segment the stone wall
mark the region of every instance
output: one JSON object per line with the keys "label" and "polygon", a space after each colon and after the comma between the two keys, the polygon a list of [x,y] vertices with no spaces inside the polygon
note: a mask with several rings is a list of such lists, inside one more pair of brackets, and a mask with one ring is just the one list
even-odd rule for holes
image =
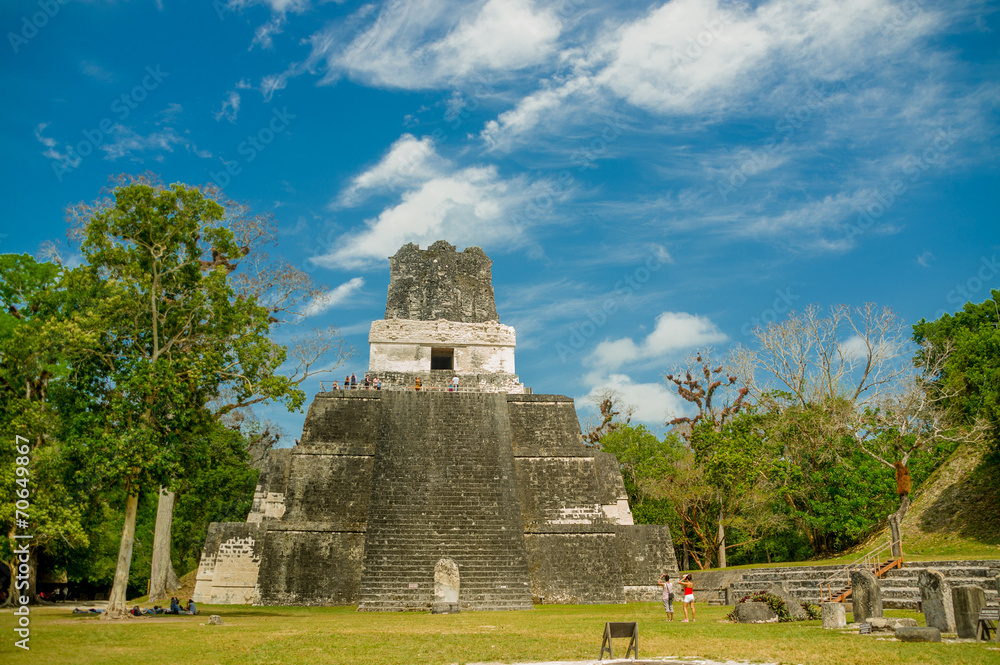
{"label": "stone wall", "polygon": [[362,568],[376,435],[382,408],[381,396],[376,392],[339,391],[319,394],[308,411],[300,444],[291,451],[285,498],[286,510],[281,519],[266,521],[267,531],[261,554],[260,573],[255,605],[340,605],[357,603]]}
{"label": "stone wall", "polygon": [[459,375],[500,373],[515,374],[515,332],[513,328],[496,322],[476,323],[465,323],[445,321],[418,321],[392,319],[373,322],[369,334],[369,373],[374,374],[386,371],[413,372],[430,371],[432,348],[451,348],[453,353],[453,372]]}
{"label": "stone wall", "polygon": [[492,262],[479,247],[470,247],[459,253],[454,246],[442,240],[434,243],[425,251],[412,243],[402,246],[390,260],[390,276],[385,319],[442,320],[477,323],[489,321],[498,321],[491,279]]}
{"label": "stone wall", "polygon": [[276,519],[282,517],[285,511],[285,493],[287,485],[291,448],[269,450],[264,460],[255,490],[252,507],[247,522],[261,522],[267,519]]}
{"label": "stone wall", "polygon": [[617,532],[625,593],[627,602],[655,602],[662,598],[662,590],[657,584],[659,577],[667,572],[673,581],[679,581],[678,570],[672,541],[668,527],[664,525],[622,525],[617,528]]}
{"label": "stone wall", "polygon": [[376,448],[359,610],[429,610],[434,602],[434,571],[440,559],[452,559],[458,566],[460,589],[458,603],[462,609],[528,609],[532,608],[520,517],[505,395],[475,393],[422,393],[398,391],[382,393],[383,405]]}
{"label": "stone wall", "polygon": [[357,605],[364,610],[427,610],[434,603],[434,573],[444,559],[458,565],[459,605],[464,609],[528,609],[535,603],[608,603],[656,599],[655,579],[665,570],[677,570],[667,528],[631,525],[621,474],[614,457],[584,444],[572,400],[564,396],[358,390],[321,393],[309,408],[300,445],[288,451],[275,451],[258,488],[284,497],[284,512],[252,524],[212,525],[199,573],[198,598],[205,602],[246,602],[251,594],[259,605]]}
{"label": "stone wall", "polygon": [[[393,372],[389,371],[375,372],[368,372],[369,376],[379,378],[383,384],[382,390],[414,390],[415,378],[420,377],[423,387],[442,388],[447,388],[456,372],[448,370],[432,370],[421,372]],[[531,391],[520,383],[517,375],[507,374],[475,374],[460,376],[460,387],[485,392],[519,394]]]}
{"label": "stone wall", "polygon": [[258,523],[211,523],[209,528],[196,576],[196,583],[192,598],[196,603],[219,604],[246,604],[252,601],[257,580],[264,527]]}

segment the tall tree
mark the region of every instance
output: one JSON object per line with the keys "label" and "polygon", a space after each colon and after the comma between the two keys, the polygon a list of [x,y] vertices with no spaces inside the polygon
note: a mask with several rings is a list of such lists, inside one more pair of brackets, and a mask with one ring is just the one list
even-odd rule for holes
{"label": "tall tree", "polygon": [[[32,562],[38,551],[55,542],[81,546],[87,544],[87,536],[81,525],[83,515],[75,494],[65,483],[70,467],[69,456],[61,436],[79,414],[63,407],[66,401],[83,400],[82,394],[67,393],[66,385],[79,370],[79,361],[92,351],[96,337],[91,331],[93,322],[82,306],[89,297],[78,285],[75,274],[54,264],[36,261],[31,255],[0,255],[0,429],[11,434],[0,443],[0,489],[5,495],[30,500],[28,527],[34,538],[30,541]],[[7,535],[1,548],[5,560],[12,561],[15,524],[15,501],[8,501],[0,505],[0,521]],[[28,459],[27,476],[16,476],[14,458]],[[34,577],[26,593],[22,590],[18,595],[34,596]],[[13,434],[23,436],[19,443]]]}
{"label": "tall tree", "polygon": [[[726,423],[748,405],[744,401],[749,391],[746,386],[737,387],[737,377],[720,365],[713,368],[709,350],[697,353],[686,369],[666,375],[667,382],[673,384],[679,396],[698,408],[695,416],[679,416],[666,423],[677,428],[678,432],[690,442],[694,429],[703,423],[717,433],[721,432]],[[726,535],[725,526],[728,515],[722,508],[724,501],[718,496],[720,509],[717,523],[718,541],[717,558],[719,567],[726,567]]]}
{"label": "tall tree", "polygon": [[164,188],[142,178],[114,188],[111,198],[74,210],[80,225],[81,249],[89,276],[107,291],[98,307],[106,328],[102,340],[106,395],[104,412],[117,434],[95,443],[99,472],[122,483],[126,491],[125,517],[114,582],[105,616],[111,618],[126,616],[125,594],[130,567],[139,492],[161,488],[185,473],[184,463],[203,442],[190,436],[208,416],[205,406],[224,382],[233,382],[236,399],[244,401],[262,397],[282,400],[291,408],[299,408],[305,395],[290,380],[276,371],[287,357],[285,349],[269,340],[270,314],[252,297],[239,298],[228,277],[248,250],[223,223],[225,208],[196,189],[179,184]]}

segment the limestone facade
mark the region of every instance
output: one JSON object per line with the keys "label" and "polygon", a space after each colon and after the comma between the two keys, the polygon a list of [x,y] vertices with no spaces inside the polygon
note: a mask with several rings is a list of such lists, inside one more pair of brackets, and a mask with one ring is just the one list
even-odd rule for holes
{"label": "limestone facade", "polygon": [[[534,395],[520,383],[514,369],[515,330],[497,321],[488,258],[478,247],[459,252],[441,240],[425,251],[408,244],[390,259],[391,275],[385,319],[371,324],[369,374],[383,380],[382,391],[337,391],[318,394],[308,411],[300,440],[294,448],[271,451],[246,524],[211,524],[199,571],[195,602],[273,605],[357,605],[361,611],[432,610],[436,611],[529,609],[539,603],[612,603],[659,599],[658,577],[678,570],[668,527],[634,524],[616,457],[585,445],[572,399],[559,395]],[[415,377],[429,388],[446,386],[456,374],[467,391],[413,390]]]}

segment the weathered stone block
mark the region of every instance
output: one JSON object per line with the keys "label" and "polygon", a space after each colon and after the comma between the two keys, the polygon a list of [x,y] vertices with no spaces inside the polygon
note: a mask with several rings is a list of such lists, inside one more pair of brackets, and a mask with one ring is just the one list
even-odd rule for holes
{"label": "weathered stone block", "polygon": [[830,602],[822,604],[822,627],[825,629],[840,629],[846,627],[846,606],[842,603],[837,603]]}
{"label": "weathered stone block", "polygon": [[868,620],[873,632],[894,632],[897,627],[913,627],[917,626],[916,620],[909,618],[903,618],[873,617]]}
{"label": "weathered stone block", "polygon": [[455,614],[460,613],[460,606],[458,602],[434,602],[431,607],[431,614]]}
{"label": "weathered stone block", "polygon": [[952,633],[956,632],[951,588],[944,574],[934,569],[927,569],[920,572],[918,579],[918,585],[921,596],[921,607],[925,617],[925,622],[927,626],[935,628],[944,633]]}
{"label": "weathered stone block", "polygon": [[966,639],[975,639],[979,613],[986,604],[985,592],[982,588],[972,585],[964,585],[952,587],[952,593],[956,630],[959,638]]}
{"label": "weathered stone block", "polygon": [[805,620],[808,616],[806,612],[802,607],[800,601],[796,598],[786,589],[782,586],[775,584],[771,584],[766,589],[766,591],[783,599],[790,614],[793,620]]}
{"label": "weathered stone block", "polygon": [[779,619],[777,614],[764,602],[747,602],[739,603],[734,610],[735,619],[737,623],[777,623]]}
{"label": "weathered stone block", "polygon": [[936,627],[926,627],[900,626],[895,629],[895,635],[896,639],[906,642],[941,642],[941,633]]}
{"label": "weathered stone block", "polygon": [[424,251],[412,243],[402,246],[390,260],[390,276],[385,319],[445,320],[462,322],[498,321],[491,279],[491,261],[480,247],[469,247],[459,253],[454,246],[440,239]]}
{"label": "weathered stone block", "polygon": [[210,615],[208,625],[223,625],[223,618],[219,615]]}
{"label": "weathered stone block", "polygon": [[852,591],[851,596],[853,607],[853,616],[856,623],[867,622],[870,618],[883,616],[883,608],[880,589],[877,579],[874,574],[866,570],[851,570],[850,577]]}

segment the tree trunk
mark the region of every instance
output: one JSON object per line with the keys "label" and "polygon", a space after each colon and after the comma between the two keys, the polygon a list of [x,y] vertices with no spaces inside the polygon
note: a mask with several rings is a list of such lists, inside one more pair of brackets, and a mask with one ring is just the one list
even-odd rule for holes
{"label": "tree trunk", "polygon": [[171,532],[175,493],[168,491],[161,487],[159,492],[157,516],[155,525],[149,596],[149,603],[165,599],[180,587],[180,582],[172,565],[171,556]]}
{"label": "tree trunk", "polygon": [[721,514],[720,514],[718,526],[718,538],[719,542],[718,553],[718,562],[719,568],[723,568],[727,567],[726,556],[726,543],[725,530]]}
{"label": "tree trunk", "polygon": [[685,541],[682,539],[682,570],[690,570],[690,564],[688,551],[688,547]]}
{"label": "tree trunk", "polygon": [[900,505],[897,511],[889,516],[889,523],[891,534],[891,550],[893,558],[900,558],[903,556],[902,545],[902,523],[908,510],[910,503],[909,494],[900,494]]}
{"label": "tree trunk", "polygon": [[126,595],[135,535],[135,525],[137,512],[138,494],[130,487],[128,491],[126,506],[125,518],[113,585],[106,611],[101,615],[101,619],[114,619],[129,617]]}

